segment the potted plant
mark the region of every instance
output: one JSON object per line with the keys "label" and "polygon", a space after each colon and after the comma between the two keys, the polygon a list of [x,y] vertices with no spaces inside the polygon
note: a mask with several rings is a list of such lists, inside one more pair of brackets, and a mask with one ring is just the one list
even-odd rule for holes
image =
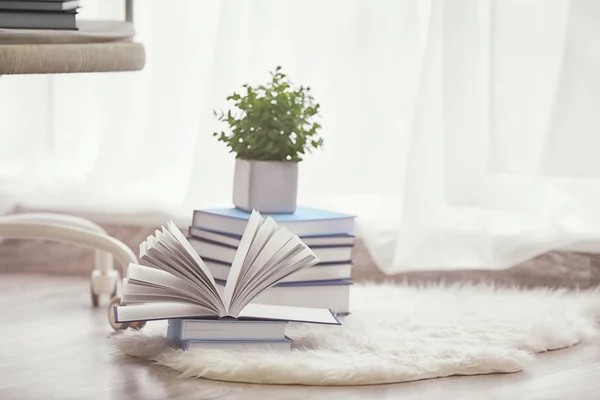
{"label": "potted plant", "polygon": [[256,86],[243,85],[244,91],[227,96],[227,100],[233,102],[234,110],[214,112],[215,117],[228,125],[228,132],[216,132],[212,134],[228,146],[231,153],[236,153],[233,193],[233,203],[238,208],[249,212],[255,209],[262,213],[293,213],[297,207],[298,165],[306,153],[323,146],[323,139],[317,136],[321,125],[313,120],[319,116],[320,105],[315,102],[309,86],[294,87],[279,65],[275,70],[270,72],[271,80],[265,84]]}

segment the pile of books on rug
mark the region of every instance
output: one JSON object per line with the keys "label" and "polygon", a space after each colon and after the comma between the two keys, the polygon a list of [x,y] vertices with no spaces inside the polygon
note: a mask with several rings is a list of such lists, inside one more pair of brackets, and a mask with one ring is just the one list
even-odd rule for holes
{"label": "pile of books on rug", "polygon": [[285,325],[290,322],[336,325],[341,325],[333,311],[325,307],[287,306],[278,301],[273,304],[262,304],[255,301],[261,294],[273,289],[281,281],[316,265],[319,260],[313,252],[298,236],[279,224],[271,217],[264,218],[254,210],[246,221],[237,221],[242,234],[224,283],[218,284],[205,262],[182,232],[171,221],[140,244],[139,258],[140,264],[130,263],[127,268],[127,277],[123,279],[121,305],[114,307],[114,320],[119,323],[159,320],[169,320],[168,339],[176,345],[186,350],[198,348],[257,349],[270,350],[289,349],[292,343],[285,335]]}
{"label": "pile of books on rug", "polygon": [[[318,264],[310,268],[304,269],[288,277],[259,295],[254,301],[263,304],[276,304],[330,309],[337,314],[346,314],[350,312],[349,292],[352,281],[352,251],[354,244],[354,216],[328,210],[299,206],[293,214],[264,214],[272,218],[280,225],[284,226],[298,237],[312,250],[319,260]],[[235,208],[214,208],[194,211],[191,225],[188,232],[188,239],[214,276],[218,284],[224,285],[240,242],[242,233],[251,214]]]}
{"label": "pile of books on rug", "polygon": [[77,30],[76,17],[80,4],[79,0],[40,0],[0,0],[0,29],[29,29],[36,30],[40,29],[53,30]]}

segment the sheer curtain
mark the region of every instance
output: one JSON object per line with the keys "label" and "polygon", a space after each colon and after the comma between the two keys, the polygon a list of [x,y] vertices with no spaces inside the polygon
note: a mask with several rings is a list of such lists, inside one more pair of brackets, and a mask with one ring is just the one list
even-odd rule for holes
{"label": "sheer curtain", "polygon": [[[161,223],[167,216],[187,224],[194,208],[230,203],[234,158],[211,135],[218,127],[211,110],[225,107],[224,98],[245,83],[259,83],[268,78],[268,71],[280,64],[295,82],[310,85],[321,106],[325,149],[310,156],[301,165],[300,202],[355,213],[359,232],[378,266],[387,274],[413,269],[505,268],[551,249],[568,247],[593,251],[600,231],[600,164],[597,159],[600,92],[599,64],[600,4],[593,1],[437,0],[222,1],[137,1],[135,10],[137,37],[147,48],[146,70],[133,73],[1,77],[0,82],[0,209],[15,205],[65,211],[102,213],[125,222]],[[121,1],[85,1],[81,17],[120,18]]]}

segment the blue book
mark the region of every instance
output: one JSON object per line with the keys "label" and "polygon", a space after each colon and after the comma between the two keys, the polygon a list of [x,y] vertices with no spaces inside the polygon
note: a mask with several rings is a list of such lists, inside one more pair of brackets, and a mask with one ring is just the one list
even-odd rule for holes
{"label": "blue book", "polygon": [[[332,279],[334,280],[310,281],[299,281],[285,282],[281,282],[273,286],[266,290],[273,288],[288,287],[295,287],[310,286],[314,287],[321,286],[348,286],[353,284],[353,281],[350,279]],[[225,286],[227,280],[214,279],[217,285]]]}
{"label": "blue book", "polygon": [[[302,282],[333,281],[350,279],[352,275],[352,262],[346,263],[319,263],[309,268],[303,269],[281,280],[280,283],[291,282],[300,283]],[[216,281],[226,281],[229,275],[232,264],[204,257],[202,257],[205,264]]]}
{"label": "blue book", "polygon": [[238,340],[241,341],[254,341],[261,340],[265,341],[285,339],[287,323],[283,321],[243,321],[228,319],[216,319],[212,320],[187,318],[168,319],[168,326],[167,337],[170,341],[191,340],[203,340],[226,341]]}
{"label": "blue book", "polygon": [[[228,245],[214,242],[209,240],[190,237],[188,239],[200,257],[204,260],[214,260],[229,264],[233,263],[238,247]],[[315,246],[310,248],[319,261],[319,263],[333,263],[348,264],[352,262],[352,246]]]}
{"label": "blue book", "polygon": [[228,341],[210,340],[182,340],[171,343],[183,350],[194,350],[198,349],[203,350],[218,350],[242,352],[263,352],[267,351],[271,352],[276,351],[291,351],[292,340],[287,337],[286,338],[277,340],[232,340]]}
{"label": "blue book", "polygon": [[[188,230],[188,235],[194,238],[201,239],[237,248],[241,241],[242,235],[237,235],[229,233],[217,232],[196,227],[190,226]],[[355,242],[355,236],[351,234],[339,234],[335,235],[322,235],[300,236],[303,242],[308,246],[312,248],[316,247],[347,246],[353,246]]]}
{"label": "blue book", "polygon": [[[305,281],[281,282],[265,290],[269,290],[273,288],[298,287],[304,287],[309,286],[313,287],[330,286],[348,286],[353,284],[353,281],[350,279],[332,279],[334,280],[314,281]],[[215,279],[216,284],[223,286],[225,286],[226,282],[225,280],[221,280]]]}
{"label": "blue book", "polygon": [[292,340],[285,335],[286,322],[277,321],[240,321],[223,319],[211,320],[177,318],[168,320],[167,341],[170,345],[185,350],[199,349],[210,350],[260,351],[283,351],[291,349]]}
{"label": "blue book", "polygon": [[[354,233],[354,215],[307,207],[298,207],[294,214],[264,214],[263,218],[272,217],[280,226],[284,226],[294,234],[303,237],[330,235],[345,235]],[[215,208],[211,209],[194,210],[191,227],[216,232],[235,235],[242,235],[247,224],[251,214],[236,208]]]}

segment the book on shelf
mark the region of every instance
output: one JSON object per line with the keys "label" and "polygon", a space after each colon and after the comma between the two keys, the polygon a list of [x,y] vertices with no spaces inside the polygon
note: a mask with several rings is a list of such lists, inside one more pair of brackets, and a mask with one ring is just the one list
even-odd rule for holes
{"label": "book on shelf", "polygon": [[11,29],[35,29],[58,30],[77,30],[77,23],[76,18],[77,10],[59,11],[33,11],[11,10],[0,10],[0,28]]}
{"label": "book on shelf", "polygon": [[[315,281],[313,282],[351,279],[352,269],[352,263],[319,263],[309,268],[302,269],[281,280],[278,284],[298,282],[296,283]],[[226,281],[229,274],[231,264],[225,262],[203,258],[206,265],[216,281]]]}
{"label": "book on shelf", "polygon": [[[233,263],[237,251],[237,247],[217,243],[212,241],[190,237],[188,239],[201,258],[214,260],[229,264]],[[337,263],[344,264],[351,263],[352,259],[352,246],[309,246],[312,251],[319,260],[319,263]]]}
{"label": "book on shelf", "polygon": [[34,0],[30,1],[18,0],[0,0],[0,10],[9,10],[32,11],[65,11],[74,10],[80,7],[80,0],[69,0],[65,1],[61,0],[57,1],[48,0],[38,1]]}
{"label": "book on shelf", "polygon": [[[303,238],[311,236],[342,235],[352,234],[354,230],[354,215],[307,207],[298,207],[294,213],[288,214],[265,214],[265,216],[274,219],[279,225],[287,228],[291,232]],[[235,208],[214,208],[193,211],[192,227],[214,232],[219,232],[231,235],[241,235],[249,219],[252,214]]]}
{"label": "book on shelf", "polygon": [[140,264],[129,264],[126,277],[123,281],[121,305],[114,307],[115,321],[122,322],[163,319],[192,318],[243,320],[258,320],[289,321],[340,325],[339,321],[330,309],[251,303],[255,298],[290,275],[318,263],[318,258],[296,235],[270,217],[264,218],[254,210],[247,222],[225,284],[218,285],[207,266],[178,228],[171,221],[140,244]]}
{"label": "book on shelf", "polygon": [[[188,235],[191,237],[205,240],[230,246],[237,248],[239,246],[241,239],[241,235],[208,230],[191,226],[188,229]],[[322,235],[300,236],[301,240],[310,247],[343,246],[353,246],[355,241],[354,235],[350,234],[336,234],[332,235]]]}

